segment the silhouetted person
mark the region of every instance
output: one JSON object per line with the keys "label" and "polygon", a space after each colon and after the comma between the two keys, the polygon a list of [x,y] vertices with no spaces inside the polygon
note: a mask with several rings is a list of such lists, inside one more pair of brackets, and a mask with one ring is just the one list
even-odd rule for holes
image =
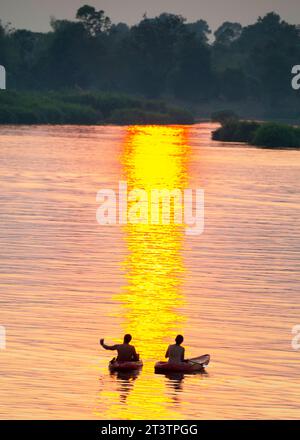
{"label": "silhouetted person", "polygon": [[181,345],[184,339],[182,335],[177,335],[175,339],[176,344],[169,345],[169,346],[165,355],[166,358],[168,358],[168,362],[171,363],[177,363],[184,362],[184,358],[185,350]]}
{"label": "silhouetted person", "polygon": [[111,346],[107,345],[104,343],[104,339],[100,339],[100,344],[104,349],[109,350],[117,350],[118,354],[117,359],[118,362],[138,361],[139,359],[139,355],[137,354],[134,346],[129,344],[132,338],[130,334],[125,334],[123,342],[123,344],[116,344]]}

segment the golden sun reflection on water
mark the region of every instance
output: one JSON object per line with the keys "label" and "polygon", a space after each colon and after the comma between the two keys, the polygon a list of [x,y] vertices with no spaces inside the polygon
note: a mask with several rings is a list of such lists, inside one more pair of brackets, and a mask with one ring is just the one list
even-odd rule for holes
{"label": "golden sun reflection on water", "polygon": [[[183,226],[174,224],[171,220],[170,225],[162,225],[160,216],[160,224],[156,225],[146,224],[129,224],[124,227],[127,246],[129,252],[125,265],[125,271],[128,282],[123,291],[117,299],[122,302],[125,319],[125,330],[130,331],[139,342],[140,352],[144,359],[154,360],[162,356],[165,346],[165,339],[176,332],[183,319],[176,310],[182,303],[182,298],[180,289],[181,279],[184,268],[181,254],[183,234]],[[186,129],[181,127],[172,127],[149,126],[145,127],[129,127],[125,144],[124,153],[121,160],[124,165],[124,177],[128,184],[128,190],[136,188],[145,189],[150,200],[150,193],[152,189],[184,189],[187,184],[187,154]]]}
{"label": "golden sun reflection on water", "polygon": [[[105,396],[107,403],[107,418],[146,418],[151,414],[157,418],[179,418],[178,409],[174,410],[166,393],[165,384],[159,377],[154,375],[154,362],[164,357],[167,344],[178,333],[183,331],[185,318],[178,310],[183,304],[184,300],[181,289],[184,266],[181,253],[183,245],[183,225],[177,225],[171,220],[171,224],[127,224],[124,229],[128,255],[124,264],[127,282],[122,292],[114,298],[122,305],[121,317],[124,331],[132,334],[137,348],[144,362],[143,370],[138,377],[115,377],[119,381],[119,404],[116,403],[116,393],[106,389]],[[124,167],[124,178],[127,182],[128,189],[144,189],[150,197],[151,189],[184,189],[187,185],[187,160],[188,152],[186,127],[171,127],[146,126],[142,127],[128,127],[121,161]],[[149,379],[153,382],[152,391],[149,395]]]}
{"label": "golden sun reflection on water", "polygon": [[[1,301],[0,324],[6,327],[7,347],[1,351],[0,374],[0,419],[129,419],[146,418],[198,420],[217,419],[300,419],[300,391],[299,352],[291,347],[292,327],[299,324],[300,309],[299,294],[300,203],[300,170],[299,151],[259,149],[240,144],[218,143],[210,139],[216,124],[203,123],[187,128],[176,127],[54,126],[2,126],[0,136],[1,229],[0,227]],[[114,188],[121,179],[133,185],[173,186],[205,189],[205,232],[200,236],[183,236],[182,226],[99,226],[95,218],[97,189]],[[209,352],[212,358],[207,375],[187,376],[181,382],[152,373],[154,362],[163,357],[166,346],[177,331],[184,333],[187,358]],[[125,331],[130,331],[146,365],[138,377],[110,376],[107,366],[113,353],[102,350],[97,341],[103,336],[108,343],[117,343]]]}

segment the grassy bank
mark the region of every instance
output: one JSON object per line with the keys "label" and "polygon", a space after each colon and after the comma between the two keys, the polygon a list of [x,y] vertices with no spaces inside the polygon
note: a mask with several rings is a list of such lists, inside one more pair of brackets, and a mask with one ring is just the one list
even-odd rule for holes
{"label": "grassy bank", "polygon": [[169,106],[165,102],[158,100],[148,100],[125,95],[95,92],[87,92],[67,91],[62,93],[54,92],[41,93],[37,92],[0,91],[0,124],[83,124],[88,125],[101,124],[190,124],[194,122],[192,114],[183,108]]}
{"label": "grassy bank", "polygon": [[214,115],[212,119],[221,123],[221,127],[214,131],[212,135],[213,140],[228,142],[244,142],[256,146],[268,148],[300,148],[300,128],[289,125],[271,122],[241,121],[233,114],[226,114]]}

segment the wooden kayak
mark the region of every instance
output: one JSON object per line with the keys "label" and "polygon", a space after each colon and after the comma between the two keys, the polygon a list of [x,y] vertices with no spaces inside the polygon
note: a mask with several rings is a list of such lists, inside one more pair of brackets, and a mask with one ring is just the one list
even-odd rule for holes
{"label": "wooden kayak", "polygon": [[109,367],[110,371],[118,371],[122,372],[123,371],[125,372],[137,370],[141,368],[142,368],[143,364],[142,360],[136,361],[120,362],[114,359],[109,362]]}
{"label": "wooden kayak", "polygon": [[210,355],[206,354],[207,355],[200,356],[196,358],[191,359],[184,362],[176,363],[166,362],[160,361],[155,364],[155,373],[192,373],[196,372],[203,371],[205,367],[209,364],[210,360]]}

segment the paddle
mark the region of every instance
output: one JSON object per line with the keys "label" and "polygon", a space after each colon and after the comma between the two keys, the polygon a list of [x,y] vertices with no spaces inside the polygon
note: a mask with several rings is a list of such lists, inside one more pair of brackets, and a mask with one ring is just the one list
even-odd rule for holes
{"label": "paddle", "polygon": [[193,364],[198,364],[204,367],[207,366],[210,360],[210,355],[206,354],[205,355],[199,356],[194,358],[188,359],[188,363],[189,362]]}

